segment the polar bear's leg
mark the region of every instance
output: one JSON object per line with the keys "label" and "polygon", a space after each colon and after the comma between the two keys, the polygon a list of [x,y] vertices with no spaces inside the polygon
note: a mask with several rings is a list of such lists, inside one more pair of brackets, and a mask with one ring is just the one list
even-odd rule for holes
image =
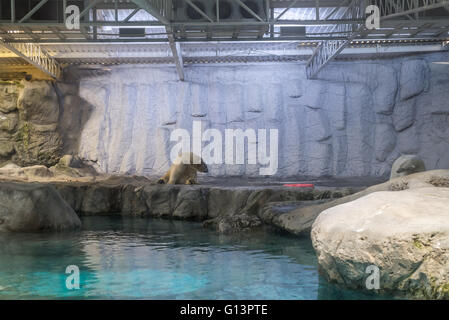
{"label": "polar bear's leg", "polygon": [[184,164],[177,164],[179,165],[174,165],[170,173],[168,184],[172,184],[183,183],[185,182],[184,173],[186,168]]}
{"label": "polar bear's leg", "polygon": [[197,170],[193,167],[189,167],[187,171],[186,172],[186,177],[185,184],[190,185],[197,184],[196,178],[197,176]]}
{"label": "polar bear's leg", "polygon": [[168,170],[163,177],[162,177],[156,182],[159,184],[167,184],[168,180],[169,182],[170,175],[170,171],[172,170]]}

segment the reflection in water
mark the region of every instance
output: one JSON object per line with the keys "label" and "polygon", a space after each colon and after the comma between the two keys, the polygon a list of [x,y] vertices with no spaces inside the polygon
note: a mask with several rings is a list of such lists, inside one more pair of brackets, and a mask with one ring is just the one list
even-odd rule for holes
{"label": "reflection in water", "polygon": [[[75,232],[46,234],[37,233],[0,235],[0,298],[48,298],[165,299],[298,299],[373,298],[352,292],[340,290],[331,286],[318,276],[314,251],[309,240],[265,232],[234,235],[219,235],[213,231],[203,229],[200,223],[147,219],[134,219],[102,217],[83,218],[83,230]],[[65,286],[66,277],[65,268],[69,265],[78,265],[81,273],[81,290],[68,290]]]}

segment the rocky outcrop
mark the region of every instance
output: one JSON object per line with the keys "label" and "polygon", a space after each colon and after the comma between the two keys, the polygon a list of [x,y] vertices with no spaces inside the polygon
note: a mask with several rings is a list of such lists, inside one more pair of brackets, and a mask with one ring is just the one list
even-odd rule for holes
{"label": "rocky outcrop", "polygon": [[[312,225],[321,212],[333,207],[353,201],[375,192],[384,191],[396,191],[419,187],[430,187],[434,186],[441,187],[449,187],[449,170],[432,170],[399,177],[383,183],[374,185],[356,193],[350,192],[350,189],[337,189],[331,198],[335,200],[325,201],[310,201],[294,204],[297,208],[292,208],[288,203],[280,204],[280,208],[268,208],[268,213],[261,215],[273,224],[279,226],[283,229],[298,235],[309,234]],[[282,210],[284,205],[289,208],[288,212],[284,213],[278,217],[274,213],[274,220],[272,211]],[[310,200],[321,200],[319,198]]]}
{"label": "rocky outcrop", "polygon": [[3,114],[7,114],[16,110],[17,108],[17,99],[19,87],[15,84],[11,83],[12,84],[0,85],[0,112]]}
{"label": "rocky outcrop", "polygon": [[56,83],[48,81],[23,81],[19,83],[0,83],[0,164],[11,161],[21,166],[42,165],[49,167],[57,164],[63,153],[77,154],[78,150],[78,142],[82,128],[89,115],[89,106],[78,95],[78,88],[76,84]]}
{"label": "rocky outcrop", "polygon": [[46,165],[48,166],[56,164],[59,159],[62,145],[62,141],[57,129],[59,121],[59,102],[54,88],[51,82],[45,81],[24,81],[20,83],[4,84],[0,85],[0,164],[12,160],[13,162],[22,166],[37,165]]}
{"label": "rocky outcrop", "polygon": [[432,180],[421,179],[422,185],[418,184],[410,189],[399,191],[385,191],[373,193],[348,203],[333,207],[321,213],[312,226],[312,241],[317,254],[320,271],[328,280],[353,289],[366,290],[367,267],[374,266],[380,270],[379,286],[376,292],[397,295],[403,297],[423,299],[449,299],[449,187],[421,187],[433,181],[434,185],[449,186],[449,172],[445,172],[447,176]]}
{"label": "rocky outcrop", "polygon": [[162,185],[143,177],[134,176],[106,175],[90,172],[84,163],[80,168],[69,167],[72,157],[64,156],[58,165],[50,168],[43,166],[20,167],[12,163],[0,168],[0,181],[17,181],[38,182],[52,185],[66,202],[81,216],[88,215],[116,215],[138,217],[151,217],[203,221],[205,226],[215,229],[223,233],[238,232],[268,225],[300,235],[307,235],[315,216],[291,216],[288,212],[298,207],[305,207],[318,203],[324,203],[355,192],[353,188],[295,188],[271,185],[260,185],[232,187],[214,184],[202,185]]}
{"label": "rocky outcrop", "polygon": [[49,166],[57,163],[61,155],[62,141],[60,136],[57,131],[59,115],[59,105],[57,95],[51,82],[41,81],[23,81],[24,88],[20,90],[17,103],[20,121],[15,136],[15,142],[14,147],[16,152],[12,159],[17,164],[23,166],[39,164]]}
{"label": "rocky outcrop", "polygon": [[57,231],[74,229],[80,227],[81,223],[78,217],[71,207],[65,202],[54,188],[48,185],[31,184],[4,182],[0,184],[0,232],[17,232],[40,231],[53,230]]}
{"label": "rocky outcrop", "polygon": [[75,157],[68,155],[62,157],[58,164],[49,168],[43,165],[38,165],[21,167],[13,163],[9,163],[0,168],[0,179],[7,180],[21,180],[28,181],[47,182],[53,180],[60,181],[58,180],[66,181],[80,178],[86,181],[93,181],[98,174],[93,166]]}
{"label": "rocky outcrop", "polygon": [[[294,202],[273,202],[267,204],[259,215],[262,221],[277,228],[299,236],[309,236],[312,225],[320,212],[321,205],[330,202],[331,199],[320,199],[322,200],[317,200]],[[332,198],[337,198],[340,196],[335,194]]]}
{"label": "rocky outcrop", "polygon": [[[201,186],[161,185],[151,182],[144,178],[133,178],[117,177],[113,179],[102,180],[95,183],[74,183],[56,182],[52,183],[62,196],[73,209],[81,215],[114,215],[165,218],[204,221],[204,225],[224,233],[241,231],[259,226],[263,223],[284,229],[286,224],[274,222],[273,213],[270,218],[267,212],[271,203],[281,203],[294,201],[303,203],[303,205],[312,204],[318,199],[323,202],[342,196],[342,192],[325,190],[299,189],[292,189],[284,187],[235,187]],[[302,229],[296,234],[304,234],[310,229],[311,223],[306,226],[297,223],[297,227]],[[351,189],[344,189],[343,194],[351,193]],[[288,232],[294,232],[296,228],[290,227]]]}
{"label": "rocky outcrop", "polygon": [[427,61],[423,59],[412,59],[404,61],[401,65],[400,78],[401,87],[400,90],[400,96],[401,100],[406,100],[418,95],[423,92],[428,84],[429,78],[429,67]]}

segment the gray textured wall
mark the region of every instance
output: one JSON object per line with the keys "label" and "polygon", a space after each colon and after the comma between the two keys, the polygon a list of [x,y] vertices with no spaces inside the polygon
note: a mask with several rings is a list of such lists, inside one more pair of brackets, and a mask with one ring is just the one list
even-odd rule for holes
{"label": "gray textured wall", "polygon": [[[279,176],[301,175],[316,176],[328,175],[341,176],[377,176],[388,175],[393,161],[402,153],[417,154],[423,158],[428,169],[449,168],[449,65],[434,63],[449,60],[449,53],[439,53],[392,59],[334,62],[326,67],[318,80],[307,80],[303,63],[279,64],[190,66],[186,68],[186,82],[178,82],[175,68],[161,66],[151,67],[138,65],[114,67],[109,75],[81,79],[79,95],[94,108],[82,132],[79,147],[80,156],[97,161],[104,171],[145,174],[160,174],[169,167],[169,152],[174,143],[169,141],[170,133],[175,128],[191,129],[193,120],[202,121],[203,128],[215,128],[224,132],[225,128],[279,129]],[[210,175],[259,175],[258,165],[212,165]]]}

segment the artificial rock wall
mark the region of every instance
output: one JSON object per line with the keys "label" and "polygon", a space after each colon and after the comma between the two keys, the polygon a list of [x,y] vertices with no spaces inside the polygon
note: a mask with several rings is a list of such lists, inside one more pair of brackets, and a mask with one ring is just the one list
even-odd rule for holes
{"label": "artificial rock wall", "polygon": [[90,114],[90,104],[79,97],[77,84],[54,83],[50,81],[28,81],[24,80],[20,82],[0,82],[0,166],[11,162],[21,166],[39,165],[53,166],[58,162],[61,156],[68,153],[77,154],[80,134],[85,123]]}
{"label": "artificial rock wall", "polygon": [[[169,167],[169,152],[174,143],[169,141],[170,133],[175,128],[192,129],[192,121],[202,121],[202,129],[215,128],[223,132],[227,128],[279,129],[279,166],[277,174],[281,176],[305,175],[310,176],[388,176],[393,161],[402,153],[417,154],[424,160],[428,169],[449,168],[449,65],[434,63],[449,60],[449,53],[440,53],[385,60],[370,60],[335,62],[327,66],[316,80],[306,80],[304,63],[257,65],[224,65],[190,66],[186,68],[187,82],[177,81],[176,69],[168,67],[121,66],[113,69],[110,75],[83,79],[80,84],[80,95],[93,106],[93,112],[82,132],[79,150],[80,156],[97,161],[105,171],[147,174],[160,174]],[[213,165],[209,170],[211,175],[258,175],[258,165]]]}
{"label": "artificial rock wall", "polygon": [[[437,63],[449,60],[449,53],[437,53],[391,59],[333,62],[320,73],[318,80],[306,80],[304,63],[225,65],[198,65],[186,67],[186,82],[178,82],[176,68],[165,66],[124,65],[110,68],[109,74],[82,76],[78,83],[22,82],[21,87],[3,89],[0,95],[0,160],[11,159],[21,165],[40,163],[51,165],[55,160],[51,154],[77,153],[83,158],[95,161],[105,172],[156,175],[163,173],[170,165],[170,149],[176,143],[170,141],[170,133],[177,128],[192,130],[193,121],[201,121],[203,130],[213,128],[220,130],[224,136],[224,129],[279,129],[279,159],[278,176],[388,176],[393,161],[401,154],[417,154],[423,159],[428,169],[449,168],[449,65]],[[223,165],[210,165],[210,176],[236,175],[259,176],[259,165]],[[23,130],[31,123],[32,135]],[[43,159],[32,156],[43,153]]]}

